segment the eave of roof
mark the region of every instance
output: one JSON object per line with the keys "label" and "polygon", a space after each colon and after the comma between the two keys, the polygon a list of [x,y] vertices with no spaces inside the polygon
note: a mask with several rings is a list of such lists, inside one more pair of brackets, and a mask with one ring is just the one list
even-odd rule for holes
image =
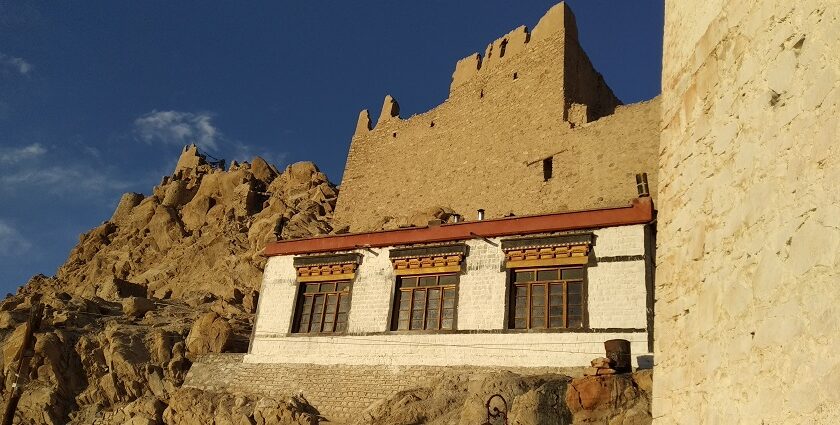
{"label": "eave of roof", "polygon": [[654,209],[651,197],[634,198],[629,206],[608,208],[483,220],[381,231],[317,236],[310,238],[277,241],[268,244],[263,252],[264,256],[307,254],[342,251],[355,249],[467,240],[471,239],[542,233],[570,230],[606,227],[648,223],[652,221]]}

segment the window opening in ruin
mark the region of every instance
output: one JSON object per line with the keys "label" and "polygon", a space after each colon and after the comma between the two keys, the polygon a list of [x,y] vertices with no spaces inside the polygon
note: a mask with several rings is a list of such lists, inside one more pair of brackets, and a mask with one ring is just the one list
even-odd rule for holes
{"label": "window opening in ruin", "polygon": [[456,306],[456,285],[458,281],[458,274],[429,274],[416,276],[402,276],[398,278],[392,326],[392,330],[449,330],[454,329]]}
{"label": "window opening in ruin", "polygon": [[482,88],[480,91],[480,98],[483,98],[484,96],[484,91]]}
{"label": "window opening in ruin", "polygon": [[584,328],[585,301],[584,283],[586,272],[585,268],[579,266],[565,267],[554,267],[527,269],[516,269],[512,271],[511,304],[509,327],[513,329],[545,329]]}
{"label": "window opening in ruin", "polygon": [[550,157],[543,159],[542,164],[544,181],[547,181],[552,178],[553,172],[553,157]]}
{"label": "window opening in ruin", "polygon": [[513,74],[513,80],[516,80],[518,78],[518,74],[519,73],[515,72]]}
{"label": "window opening in ruin", "polygon": [[430,127],[433,128],[435,125],[434,121],[431,121],[430,123]]}
{"label": "window opening in ruin", "polygon": [[499,57],[500,58],[504,57],[506,51],[506,47],[508,43],[507,39],[505,39],[501,42],[500,46],[500,50]]}
{"label": "window opening in ruin", "polygon": [[397,137],[397,132],[393,132],[392,137],[395,138]]}
{"label": "window opening in ruin", "polygon": [[351,286],[349,281],[301,283],[293,325],[293,333],[341,333],[346,331],[351,298]]}

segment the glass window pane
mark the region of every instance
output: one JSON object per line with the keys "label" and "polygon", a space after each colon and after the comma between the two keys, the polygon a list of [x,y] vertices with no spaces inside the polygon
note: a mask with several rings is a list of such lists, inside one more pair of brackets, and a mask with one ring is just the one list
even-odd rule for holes
{"label": "glass window pane", "polygon": [[582,292],[582,283],[580,282],[568,282],[567,285],[568,293],[571,294],[581,294]]}
{"label": "glass window pane", "polygon": [[309,328],[309,321],[310,317],[308,314],[302,316],[298,327],[298,332],[307,332]]}
{"label": "glass window pane", "polygon": [[526,319],[522,318],[518,318],[514,320],[514,326],[512,326],[516,329],[524,329],[526,326]]}
{"label": "glass window pane", "polygon": [[568,296],[568,303],[571,304],[581,304],[582,297],[580,293],[572,294],[570,293]]}
{"label": "glass window pane", "polygon": [[425,304],[425,290],[417,290],[415,291],[414,292],[414,301],[413,305],[415,309],[420,308],[424,308]]}
{"label": "glass window pane", "polygon": [[538,281],[542,281],[557,280],[558,278],[558,271],[557,269],[554,269],[550,270],[542,270],[537,272],[537,279]]}
{"label": "glass window pane", "polygon": [[337,291],[349,291],[350,283],[348,282],[341,282],[337,283]]}
{"label": "glass window pane", "polygon": [[455,291],[451,289],[448,289],[443,291],[444,300],[443,304],[445,308],[454,308],[455,306]]}
{"label": "glass window pane", "polygon": [[439,284],[442,285],[454,285],[457,283],[458,279],[458,275],[446,275],[440,276],[439,280]]}
{"label": "glass window pane", "polygon": [[569,324],[568,325],[569,328],[581,328],[583,327],[582,322],[582,317],[569,317],[568,320]]}
{"label": "glass window pane", "polygon": [[567,313],[569,316],[573,316],[577,317],[582,315],[582,309],[580,305],[569,305],[567,309]]}
{"label": "glass window pane", "polygon": [[327,295],[327,302],[328,310],[333,309],[334,309],[337,304],[338,300],[338,295],[334,294],[329,294],[331,295]]}
{"label": "glass window pane", "polygon": [[423,329],[423,324],[422,313],[420,317],[421,318],[416,318],[411,321],[411,325],[410,329],[413,330],[419,330]]}
{"label": "glass window pane", "polygon": [[345,313],[349,311],[350,305],[350,296],[348,295],[342,295],[340,299],[339,308],[339,312]]}
{"label": "glass window pane", "polygon": [[438,323],[440,318],[438,310],[430,310],[427,312],[426,323],[426,329],[438,329]]}
{"label": "glass window pane", "polygon": [[406,320],[401,320],[399,321],[398,330],[407,330],[409,322],[407,318]]}
{"label": "glass window pane", "polygon": [[400,301],[400,310],[410,310],[410,301],[411,303],[410,294],[406,294],[408,293],[402,295],[402,297]]}
{"label": "glass window pane", "polygon": [[404,287],[412,287],[416,286],[417,281],[417,277],[405,277],[401,278],[401,286]]}
{"label": "glass window pane", "polygon": [[443,319],[441,325],[441,329],[446,329],[450,330],[453,329],[454,321],[453,319]]}
{"label": "glass window pane", "polygon": [[305,284],[304,291],[306,293],[314,293],[318,292],[319,288],[319,284]]}
{"label": "glass window pane", "polygon": [[454,309],[444,309],[443,312],[443,318],[446,319],[454,319]]}
{"label": "glass window pane", "polygon": [[532,296],[539,295],[541,296],[544,295],[545,288],[545,284],[535,284],[531,286],[531,290]]}
{"label": "glass window pane", "polygon": [[513,296],[516,297],[522,297],[526,296],[527,292],[527,288],[524,286],[514,286],[513,291]]}
{"label": "glass window pane", "polygon": [[561,270],[561,276],[563,280],[584,279],[584,268],[568,268]]}
{"label": "glass window pane", "polygon": [[437,277],[435,276],[423,276],[419,278],[418,286],[436,286],[437,284]]}
{"label": "glass window pane", "polygon": [[551,317],[550,322],[550,327],[553,328],[562,328],[566,326],[562,317]]}
{"label": "glass window pane", "polygon": [[428,292],[428,298],[431,304],[431,300],[435,300],[435,305],[440,296],[440,290],[438,289],[429,289]]}
{"label": "glass window pane", "polygon": [[558,316],[562,317],[563,313],[563,307],[561,306],[551,306],[549,312],[550,316]]}
{"label": "glass window pane", "polygon": [[323,332],[333,332],[333,322],[331,321],[324,323],[324,327]]}
{"label": "glass window pane", "polygon": [[531,322],[531,328],[541,328],[545,327],[545,319],[541,317],[532,317]]}
{"label": "glass window pane", "polygon": [[515,317],[519,318],[523,318],[526,316],[527,308],[525,304],[523,303],[524,304],[519,304],[515,306]]}
{"label": "glass window pane", "polygon": [[533,281],[534,279],[534,272],[532,271],[516,271],[515,274],[514,278],[515,282],[526,282]]}
{"label": "glass window pane", "polygon": [[336,322],[335,332],[345,332],[346,330],[346,322],[338,322],[337,324]]}

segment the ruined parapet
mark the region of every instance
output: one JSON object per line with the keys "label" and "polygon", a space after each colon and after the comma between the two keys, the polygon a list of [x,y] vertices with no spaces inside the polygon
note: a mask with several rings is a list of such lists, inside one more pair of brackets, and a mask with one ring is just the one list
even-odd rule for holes
{"label": "ruined parapet", "polygon": [[474,53],[458,61],[454,72],[452,76],[452,81],[450,91],[454,88],[473,78],[478,72],[482,65],[482,57],[479,53]]}
{"label": "ruined parapet", "polygon": [[384,100],[383,105],[377,124],[387,121],[393,118],[399,118],[399,114],[400,110],[398,102],[390,95],[386,95]]}
{"label": "ruined parapet", "polygon": [[371,130],[371,121],[368,109],[363,109],[359,114],[354,134],[360,134],[365,133]]}
{"label": "ruined parapet", "polygon": [[568,6],[565,2],[561,2],[549,9],[541,18],[531,33],[531,40],[535,42],[539,42],[552,36],[556,33],[562,31],[566,37],[578,40],[578,34],[576,22],[574,15]]}
{"label": "ruined parapet", "polygon": [[564,1],[550,9],[540,20],[531,32],[524,24],[487,45],[483,56],[478,53],[474,53],[458,61],[452,79],[450,94],[457,87],[470,81],[479,74],[488,74],[499,64],[512,57],[526,51],[530,44],[542,41],[552,37],[563,37],[557,41],[561,43],[567,38],[576,43],[578,38],[574,16]]}
{"label": "ruined parapet", "polygon": [[529,41],[530,35],[526,26],[521,26],[502,37],[494,41],[487,46],[482,62],[481,66],[485,71],[492,70],[496,65],[525,50],[526,45]]}

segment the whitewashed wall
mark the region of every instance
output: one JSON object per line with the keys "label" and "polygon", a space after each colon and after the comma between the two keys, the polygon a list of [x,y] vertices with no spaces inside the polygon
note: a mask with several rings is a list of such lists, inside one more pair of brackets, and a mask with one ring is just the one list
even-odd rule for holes
{"label": "whitewashed wall", "polygon": [[270,362],[329,364],[339,361],[346,364],[529,366],[585,366],[593,357],[603,354],[603,341],[616,338],[631,340],[634,355],[647,355],[645,261],[641,258],[644,254],[644,225],[595,230],[594,256],[601,259],[588,269],[588,280],[590,328],[602,330],[598,332],[504,332],[505,316],[506,274],[503,268],[504,257],[499,238],[469,240],[465,268],[458,285],[457,329],[476,331],[471,333],[425,334],[387,334],[396,278],[391,265],[388,248],[357,250],[363,257],[353,286],[347,336],[307,336],[289,335],[296,285],[292,256],[270,257],[265,271],[253,341],[245,362]]}

